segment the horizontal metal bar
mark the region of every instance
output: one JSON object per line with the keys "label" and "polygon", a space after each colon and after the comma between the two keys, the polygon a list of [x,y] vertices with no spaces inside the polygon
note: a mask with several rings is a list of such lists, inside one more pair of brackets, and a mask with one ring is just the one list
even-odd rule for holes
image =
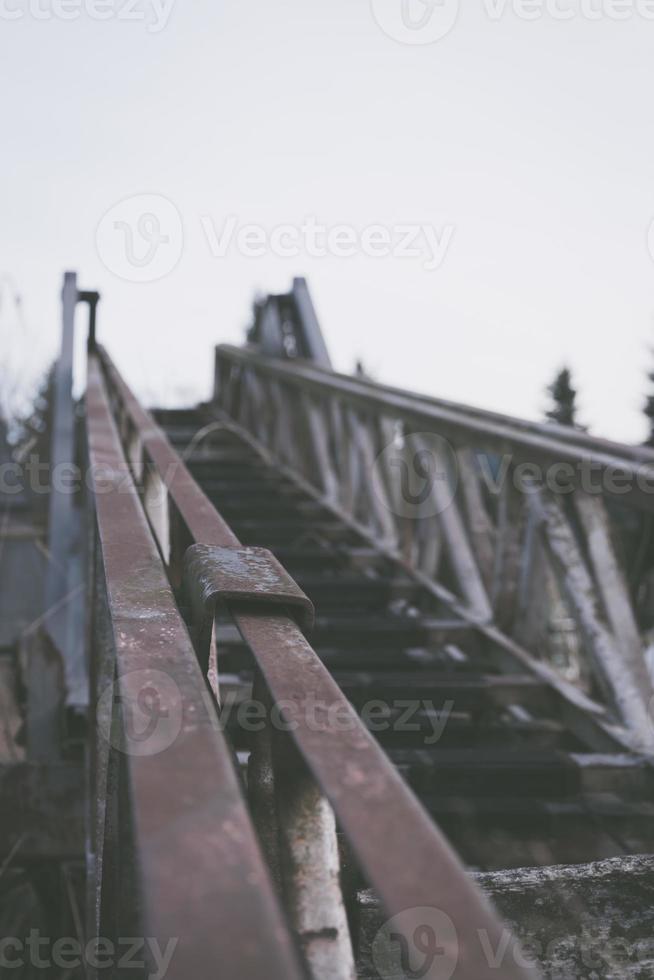
{"label": "horizontal metal bar", "polygon": [[[471,418],[509,426],[519,431],[561,440],[579,448],[585,448],[654,465],[654,449],[644,445],[631,445],[592,435],[585,430],[553,422],[539,422],[489,410],[459,402],[440,398],[385,384],[362,375],[356,375],[356,382],[378,392],[406,396],[418,403],[431,407],[459,412]],[[335,377],[352,380],[352,376],[334,372],[332,368],[326,369],[313,362],[296,362],[324,375],[327,380]],[[220,345],[219,350],[244,350],[230,345]]]}
{"label": "horizontal metal bar", "polygon": [[302,975],[237,779],[229,749],[219,728],[217,717],[132,480],[112,415],[98,357],[90,354],[86,402],[89,450],[97,522],[115,650],[117,683],[122,705],[137,698],[145,677],[156,687],[165,678],[164,709],[170,717],[179,716],[179,731],[154,754],[124,754],[134,818],[132,832],[138,857],[144,917],[148,933],[166,940],[178,939],[168,976],[178,978],[209,976],[216,968],[227,977],[299,979]]}
{"label": "horizontal metal bar", "polygon": [[[459,952],[458,980],[495,980],[497,971],[491,967],[478,938],[486,934],[494,947],[500,942],[506,943],[506,929],[479,891],[474,887],[456,855],[355,712],[294,621],[284,615],[256,612],[232,603],[231,612],[242,635],[251,648],[272,697],[289,721],[293,740],[323,792],[329,800],[363,870],[390,916],[403,915],[404,929],[418,928],[411,915],[426,907],[437,908],[451,918],[457,933]],[[155,466],[195,543],[238,546],[236,537],[205,496],[163,434],[133,396],[103,349],[101,357],[121,410],[125,411],[141,442],[146,458]],[[503,969],[503,980],[531,977],[535,974],[516,965],[520,961],[511,955]],[[316,727],[305,707],[310,699],[326,706],[324,723]],[[345,717],[348,731],[342,730]]]}
{"label": "horizontal metal bar", "polygon": [[355,406],[398,418],[423,431],[433,431],[460,441],[462,437],[475,448],[491,450],[500,454],[511,452],[515,463],[529,462],[568,463],[578,472],[597,470],[603,478],[607,473],[627,481],[627,491],[610,487],[605,479],[598,480],[598,490],[626,504],[654,512],[654,457],[649,450],[626,447],[587,435],[561,436],[560,426],[546,427],[443,402],[349,376],[321,370],[305,362],[287,362],[262,356],[254,351],[222,344],[216,350],[216,358],[224,358],[232,363],[255,367],[262,374],[286,381],[298,389],[331,394]]}

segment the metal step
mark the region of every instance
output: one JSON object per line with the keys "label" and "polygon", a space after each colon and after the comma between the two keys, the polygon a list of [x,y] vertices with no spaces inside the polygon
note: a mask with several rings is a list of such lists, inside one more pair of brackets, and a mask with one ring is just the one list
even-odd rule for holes
{"label": "metal step", "polygon": [[457,711],[481,712],[491,707],[506,707],[517,704],[538,709],[543,713],[550,696],[550,690],[544,683],[529,675],[478,675],[466,673],[449,674],[444,672],[425,671],[397,672],[344,672],[336,671],[334,676],[343,691],[357,707],[374,700],[390,703],[401,699],[418,703],[427,699],[438,706],[448,703]]}

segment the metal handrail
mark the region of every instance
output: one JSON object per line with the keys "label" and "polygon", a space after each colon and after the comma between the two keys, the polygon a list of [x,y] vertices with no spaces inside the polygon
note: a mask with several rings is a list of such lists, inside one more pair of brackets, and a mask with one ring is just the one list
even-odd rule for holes
{"label": "metal handrail", "polygon": [[[418,404],[459,413],[468,417],[512,427],[517,431],[564,441],[580,449],[585,448],[608,454],[654,464],[654,448],[644,444],[629,444],[590,434],[586,429],[550,421],[540,422],[482,408],[478,406],[441,398],[383,383],[364,374],[357,374],[354,379],[362,385],[367,385],[370,389],[390,395],[406,396]],[[336,378],[352,380],[354,376],[334,371],[332,367],[325,367],[311,360],[293,362],[308,367],[328,380]],[[228,344],[223,344],[216,347],[219,352],[248,351],[256,355],[261,353],[255,345],[243,348]]]}
{"label": "metal handrail", "polygon": [[[294,621],[284,614],[257,611],[233,602],[229,610],[250,649],[273,702],[280,706],[290,729],[288,736],[330,804],[369,884],[373,887],[389,916],[403,919],[399,928],[411,941],[422,909],[435,908],[452,919],[458,940],[457,980],[495,980],[498,970],[489,963],[480,936],[486,937],[494,949],[500,941],[506,948],[507,930],[464,869],[455,853],[356,713]],[[192,477],[160,428],[135,398],[106,353],[101,347],[98,351],[128,455],[136,474],[155,474],[171,507],[166,521],[152,524],[174,572],[176,549],[170,535],[170,512],[182,521],[188,543],[234,547],[240,543]],[[523,967],[516,940],[511,936],[502,973],[504,980],[516,980],[537,975],[532,969]],[[303,708],[308,699],[324,707],[325,723],[316,730]],[[436,978],[435,968],[425,976]]]}
{"label": "metal handrail", "polygon": [[[285,381],[298,389],[318,395],[327,393],[345,399],[355,407],[390,414],[412,426],[437,425],[442,434],[457,439],[475,437],[478,448],[501,453],[512,452],[515,462],[545,461],[567,463],[580,468],[597,467],[601,473],[622,474],[633,483],[627,494],[618,491],[614,494],[603,484],[603,491],[624,503],[630,503],[648,511],[654,511],[654,452],[644,447],[625,446],[560,426],[535,423],[420,395],[360,378],[323,370],[308,362],[294,361],[291,365],[281,360],[264,356],[257,350],[220,344],[216,349],[216,363],[225,360],[235,364],[255,367],[264,375]],[[641,488],[646,482],[648,490]]]}
{"label": "metal handrail", "polygon": [[[94,585],[93,663],[96,722],[92,770],[92,864],[95,918],[89,933],[107,939],[134,934],[136,920],[144,937],[157,937],[163,950],[174,943],[169,978],[207,977],[216,965],[224,976],[302,980],[304,976],[252,824],[219,721],[142,508],[110,407],[106,381],[99,358],[92,353],[89,359],[86,412],[98,561]],[[160,701],[161,717],[179,718],[179,730],[169,745],[166,737],[158,751],[132,754],[135,745],[126,739],[124,711],[140,697],[146,683]]]}

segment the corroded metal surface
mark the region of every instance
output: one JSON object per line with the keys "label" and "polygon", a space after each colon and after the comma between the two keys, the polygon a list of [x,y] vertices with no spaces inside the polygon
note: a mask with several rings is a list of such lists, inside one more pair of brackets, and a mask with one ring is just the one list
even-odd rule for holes
{"label": "corroded metal surface", "polygon": [[[114,770],[124,787],[122,797],[97,801],[107,807],[107,832],[115,837],[97,841],[96,863],[104,867],[105,882],[96,883],[102,900],[107,895],[116,908],[125,900],[122,878],[128,869],[125,859],[133,848],[137,863],[128,870],[136,879],[137,901],[146,935],[158,937],[162,942],[177,941],[168,976],[181,978],[214,976],[299,980],[302,974],[250,820],[227,747],[210,698],[125,461],[97,356],[90,356],[86,408],[99,549],[106,583],[106,601],[115,661],[115,693],[110,698],[111,747],[106,778],[110,792]],[[172,740],[164,723],[162,742],[151,752],[138,754],[125,729],[123,712],[141,696],[144,683],[149,683],[159,699],[159,719],[179,718],[179,729]],[[121,741],[113,743],[117,723]],[[124,869],[116,882],[115,867]]]}
{"label": "corroded metal surface", "polygon": [[197,618],[212,613],[216,603],[219,599],[225,602],[250,601],[262,605],[290,608],[294,611],[302,628],[307,631],[312,628],[315,617],[313,604],[279,562],[268,549],[256,547],[238,548],[225,548],[196,544],[189,548],[184,557],[184,583]]}

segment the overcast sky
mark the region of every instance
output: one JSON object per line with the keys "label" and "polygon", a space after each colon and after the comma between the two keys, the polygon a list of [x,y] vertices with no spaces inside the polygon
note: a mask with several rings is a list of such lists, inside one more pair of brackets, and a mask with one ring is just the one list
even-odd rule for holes
{"label": "overcast sky", "polygon": [[[369,372],[387,382],[517,415],[542,416],[545,386],[562,363],[571,365],[580,391],[581,418],[594,432],[635,441],[645,436],[641,408],[654,342],[654,262],[647,245],[654,209],[654,20],[645,0],[547,0],[547,7],[486,0],[447,1],[432,8],[414,0],[328,0],[145,0],[0,0],[1,254],[3,348],[35,374],[56,348],[62,270],[78,269],[81,287],[102,291],[99,333],[139,393],[150,400],[199,398],[208,396],[215,342],[241,342],[254,291],[286,291],[295,274],[307,277],[334,362],[348,372],[360,356]],[[23,327],[6,304],[11,281],[23,297]]]}

